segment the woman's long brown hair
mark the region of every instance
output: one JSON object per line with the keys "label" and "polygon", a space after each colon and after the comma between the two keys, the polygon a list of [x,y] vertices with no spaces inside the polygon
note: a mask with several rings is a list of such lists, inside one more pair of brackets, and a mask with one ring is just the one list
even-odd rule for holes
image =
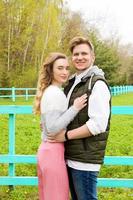
{"label": "woman's long brown hair", "polygon": [[46,59],[45,60],[41,68],[40,67],[38,82],[37,86],[37,90],[34,103],[34,113],[36,114],[40,114],[40,104],[43,93],[46,88],[52,83],[53,79],[53,65],[56,60],[59,59],[64,58],[62,59],[67,59],[66,55],[61,53],[56,52],[54,53],[50,53]]}

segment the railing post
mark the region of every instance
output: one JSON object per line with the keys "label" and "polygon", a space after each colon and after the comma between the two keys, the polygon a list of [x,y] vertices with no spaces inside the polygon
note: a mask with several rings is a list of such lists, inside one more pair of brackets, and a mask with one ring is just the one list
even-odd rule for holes
{"label": "railing post", "polygon": [[124,94],[124,84],[122,87],[122,94]]}
{"label": "railing post", "polygon": [[117,87],[116,86],[112,87],[114,88],[114,96],[118,95],[117,94]]}
{"label": "railing post", "polygon": [[126,93],[128,93],[128,86],[124,86],[126,87]]}
{"label": "railing post", "polygon": [[26,102],[28,99],[28,88],[26,88]]}
{"label": "railing post", "polygon": [[119,95],[119,86],[116,86],[117,90],[117,95]]}
{"label": "railing post", "polygon": [[120,86],[120,94],[122,94],[122,86]]}
{"label": "railing post", "polygon": [[15,99],[15,87],[12,87],[12,100],[14,103]]}
{"label": "railing post", "polygon": [[[9,155],[15,155],[15,114],[9,114]],[[15,176],[15,164],[13,163],[9,163],[9,167],[8,172],[9,176],[11,177]],[[13,187],[11,184],[9,187],[10,190],[14,188]]]}

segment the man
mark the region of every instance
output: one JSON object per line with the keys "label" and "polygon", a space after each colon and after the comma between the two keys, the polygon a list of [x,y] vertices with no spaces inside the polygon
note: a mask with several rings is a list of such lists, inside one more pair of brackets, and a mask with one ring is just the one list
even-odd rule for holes
{"label": "man", "polygon": [[75,118],[69,125],[66,132],[61,132],[53,138],[50,134],[49,140],[55,142],[61,142],[65,141],[65,156],[67,160],[69,180],[70,184],[71,195],[73,200],[90,200],[97,199],[97,178],[100,167],[103,162],[107,140],[109,131],[110,117],[110,109],[111,105],[110,101],[111,97],[109,87],[104,77],[103,71],[96,66],[93,65],[95,59],[94,50],[93,46],[90,41],[85,38],[81,37],[76,37],[72,39],[70,44],[70,48],[72,55],[72,62],[76,70],[76,74],[70,79],[68,84],[65,88],[65,93],[66,93],[69,104],[68,106],[71,106],[75,98],[85,93],[89,94],[88,95],[88,105],[83,109],[79,113]]}

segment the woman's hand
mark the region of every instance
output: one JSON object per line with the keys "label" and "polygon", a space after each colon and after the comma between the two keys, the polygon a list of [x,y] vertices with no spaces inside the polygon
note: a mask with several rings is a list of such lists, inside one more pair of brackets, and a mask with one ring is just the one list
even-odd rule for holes
{"label": "woman's hand", "polygon": [[87,99],[88,101],[87,94],[85,94],[83,95],[82,96],[75,99],[73,105],[78,111],[79,111],[84,108],[87,104]]}

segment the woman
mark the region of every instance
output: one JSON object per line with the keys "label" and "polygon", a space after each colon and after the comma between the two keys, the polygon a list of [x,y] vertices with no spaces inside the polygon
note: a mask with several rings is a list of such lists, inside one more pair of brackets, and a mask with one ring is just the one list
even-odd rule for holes
{"label": "woman", "polygon": [[37,173],[38,171],[39,189],[39,200],[69,200],[69,187],[66,166],[64,159],[64,143],[49,143],[47,140],[47,136],[49,132],[55,134],[59,131],[65,129],[69,123],[73,120],[76,115],[82,108],[86,106],[87,96],[86,94],[76,99],[71,107],[67,111],[67,100],[65,95],[62,90],[62,85],[68,80],[69,72],[69,65],[67,57],[61,53],[51,53],[46,59],[40,71],[38,82],[37,92],[35,100],[35,112],[41,114],[41,120],[43,128],[42,135],[42,142],[38,150],[37,161],[38,159],[38,166]]}

